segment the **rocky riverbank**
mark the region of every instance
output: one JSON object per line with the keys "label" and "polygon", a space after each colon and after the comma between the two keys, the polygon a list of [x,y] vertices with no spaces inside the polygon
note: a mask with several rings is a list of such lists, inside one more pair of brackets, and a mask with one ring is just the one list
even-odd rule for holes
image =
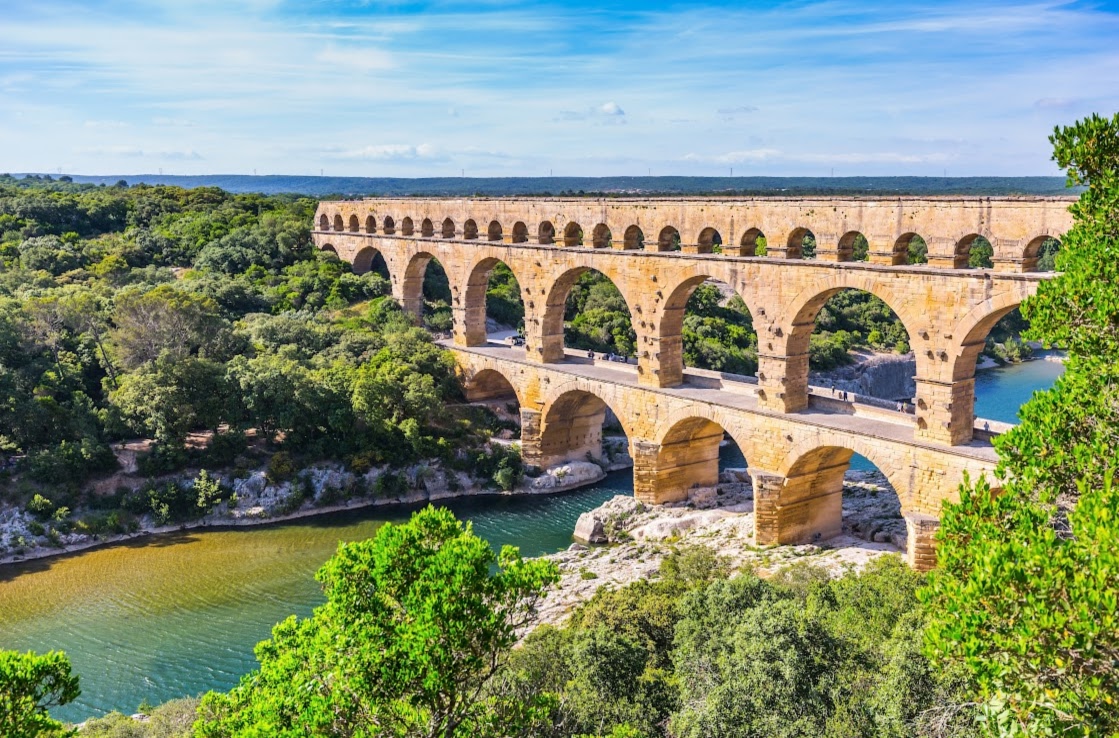
{"label": "rocky riverbank", "polygon": [[562,580],[546,597],[541,607],[541,623],[561,623],[574,607],[590,598],[600,587],[618,588],[642,578],[655,577],[664,558],[675,547],[694,545],[707,546],[726,559],[733,570],[754,570],[764,577],[793,563],[807,560],[834,573],[863,566],[874,557],[904,552],[907,532],[896,493],[880,472],[849,472],[845,481],[843,499],[843,535],[823,543],[791,546],[756,547],[751,543],[754,525],[753,492],[745,469],[725,469],[717,487],[695,494],[689,502],[658,506],[648,506],[629,496],[617,496],[580,517],[575,536],[587,540],[549,557],[559,565]]}
{"label": "rocky riverbank", "polygon": [[[352,473],[336,462],[313,465],[283,482],[270,482],[266,468],[258,468],[245,475],[214,473],[212,477],[233,493],[230,500],[217,505],[210,513],[197,519],[168,525],[160,524],[151,514],[136,517],[133,530],[112,534],[65,533],[52,539],[43,534],[43,526],[29,510],[11,505],[0,506],[0,565],[69,553],[139,537],[205,527],[234,527],[277,523],[345,510],[388,505],[417,505],[468,496],[554,494],[599,482],[608,472],[633,466],[624,438],[605,438],[604,443],[608,460],[599,464],[586,461],[569,462],[526,477],[513,490],[501,491],[488,479],[478,479],[467,473],[445,469],[438,463],[423,463],[396,470],[377,466],[362,474]],[[162,484],[171,483],[190,485],[199,470],[191,470],[158,481]],[[378,493],[379,488],[393,491]],[[383,483],[391,475],[391,484]]]}

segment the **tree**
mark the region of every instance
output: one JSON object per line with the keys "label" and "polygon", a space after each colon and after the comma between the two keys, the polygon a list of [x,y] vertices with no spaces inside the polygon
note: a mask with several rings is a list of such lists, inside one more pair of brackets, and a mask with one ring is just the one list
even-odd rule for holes
{"label": "tree", "polygon": [[155,360],[165,351],[173,360],[196,354],[220,358],[229,351],[230,325],[220,315],[216,303],[206,296],[182,290],[170,285],[161,285],[148,290],[131,289],[123,291],[116,296],[113,313],[114,330],[111,335],[122,364],[130,369]]}
{"label": "tree", "polygon": [[1108,119],[1095,116],[1053,133],[1054,158],[1069,171],[1069,184],[1088,186],[1072,209],[1074,223],[1056,256],[1061,275],[1039,286],[1038,293],[1023,304],[1023,315],[1032,322],[1031,337],[1068,348],[1067,370],[1051,391],[1036,395],[1021,411],[1022,423],[997,441],[1003,490],[993,490],[985,478],[963,488],[959,505],[947,505],[938,539],[941,567],[922,596],[928,607],[927,649],[941,664],[961,664],[968,672],[974,694],[984,705],[991,735],[1119,736],[1119,490],[1112,481],[1119,457],[1119,295],[1114,288],[1119,271],[1114,255],[1119,247],[1119,115]]}
{"label": "tree", "polygon": [[515,548],[505,546],[499,554],[447,510],[428,506],[404,525],[385,524],[370,541],[343,544],[318,574],[328,601],[305,620],[290,618],[274,628],[272,640],[257,645],[260,670],[248,675],[230,693],[205,696],[195,734],[207,738],[248,735],[425,736],[432,738],[518,735],[520,726],[533,722],[544,700],[487,691],[521,630],[533,621],[539,596],[559,575],[553,562],[522,559]]}
{"label": "tree", "polygon": [[72,735],[72,731],[63,730],[63,725],[49,716],[48,712],[50,708],[67,704],[80,696],[78,677],[71,674],[71,666],[65,654],[53,651],[41,655],[29,652],[0,651],[0,734],[7,738],[37,738]]}

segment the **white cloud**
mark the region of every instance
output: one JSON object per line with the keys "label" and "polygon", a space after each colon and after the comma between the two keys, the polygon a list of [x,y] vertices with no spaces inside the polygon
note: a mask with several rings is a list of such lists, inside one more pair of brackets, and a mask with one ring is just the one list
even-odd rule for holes
{"label": "white cloud", "polygon": [[391,54],[378,49],[362,47],[353,47],[345,48],[331,44],[315,56],[315,60],[321,64],[337,67],[340,73],[357,71],[364,72],[381,71],[393,68],[394,64]]}
{"label": "white cloud", "polygon": [[428,144],[413,145],[391,144],[371,145],[353,149],[327,152],[327,156],[334,159],[355,160],[390,161],[409,161],[434,158],[438,155],[435,147]]}

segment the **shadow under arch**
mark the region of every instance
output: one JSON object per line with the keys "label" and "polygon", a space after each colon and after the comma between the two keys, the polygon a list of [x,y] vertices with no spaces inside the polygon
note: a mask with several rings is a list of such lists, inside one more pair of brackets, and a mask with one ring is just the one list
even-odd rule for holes
{"label": "shadow under arch", "polygon": [[713,253],[716,247],[721,249],[723,244],[723,239],[718,230],[713,227],[706,227],[700,233],[697,239],[697,249],[698,253],[705,254]]}
{"label": "shadow under arch", "polygon": [[898,237],[893,245],[891,261],[892,266],[923,264],[928,262],[928,250],[927,243],[921,235],[915,232],[907,232]]}
{"label": "shadow under arch", "polygon": [[1036,236],[1028,242],[1022,253],[1022,272],[1050,272],[1055,271],[1054,257],[1061,246],[1060,239],[1049,234]]}
{"label": "shadow under arch", "polygon": [[334,255],[335,258],[339,258],[338,253],[336,249],[333,245],[328,243],[323,245],[319,250],[323,252],[328,252]]}
{"label": "shadow under arch", "polygon": [[630,225],[624,232],[624,250],[641,250],[645,248],[645,239],[644,234],[639,226],[635,225]]}
{"label": "shadow under arch", "polygon": [[837,246],[836,260],[840,262],[865,261],[869,260],[869,244],[865,235],[861,231],[853,230],[844,234],[839,240]]}
{"label": "shadow under arch", "polygon": [[349,232],[359,232],[360,228],[358,216],[356,214],[352,214],[349,219],[348,228]]}
{"label": "shadow under arch", "polygon": [[512,243],[528,243],[529,238],[527,225],[522,221],[518,221],[514,223],[512,234]]}
{"label": "shadow under arch", "polygon": [[421,230],[420,235],[424,238],[432,238],[434,235],[434,224],[430,218],[424,218],[421,222]]}
{"label": "shadow under arch", "polygon": [[724,438],[729,437],[745,458],[749,458],[748,449],[741,444],[719,419],[696,408],[691,408],[677,419],[670,418],[668,428],[657,441],[657,453],[653,478],[649,489],[637,490],[638,494],[656,504],[687,499],[690,490],[701,487],[715,487],[719,481],[721,449]]}
{"label": "shadow under arch", "polygon": [[431,252],[421,251],[411,256],[404,270],[404,276],[401,287],[401,306],[404,311],[416,320],[418,324],[422,324],[424,312],[424,280],[428,266],[436,258]]}
{"label": "shadow under arch", "polygon": [[355,274],[362,275],[372,271],[380,274],[387,279],[391,279],[391,277],[386,260],[381,252],[373,247],[367,246],[358,251],[353,260],[352,265],[352,269]]}
{"label": "shadow under arch", "polygon": [[412,218],[407,216],[402,219],[400,229],[402,236],[414,236],[414,224]]}
{"label": "shadow under arch", "polygon": [[326,231],[330,230],[330,220],[328,216],[324,213],[319,216],[319,231]]}
{"label": "shadow under arch", "polygon": [[[758,255],[757,250],[759,246],[766,243],[765,235],[759,228],[753,227],[744,232],[741,238],[739,246],[739,256],[748,257],[753,257]],[[759,245],[759,238],[761,243]]]}
{"label": "shadow under arch", "polygon": [[814,543],[836,537],[843,532],[843,502],[844,480],[854,454],[858,453],[871,462],[887,479],[897,495],[901,514],[912,508],[903,471],[895,471],[882,448],[855,438],[830,438],[825,435],[796,445],[788,452],[775,472],[785,478],[776,500],[776,520],[775,543],[784,544]]}
{"label": "shadow under arch", "polygon": [[632,437],[625,418],[600,397],[591,391],[578,387],[568,387],[556,395],[542,409],[538,451],[532,459],[526,458],[526,462],[545,468],[572,461],[602,460],[603,456],[603,431],[608,411],[616,418],[627,440]]}
{"label": "shadow under arch", "polygon": [[617,280],[609,274],[586,266],[579,266],[568,270],[558,277],[554,283],[548,288],[541,320],[541,360],[549,363],[561,361],[565,358],[564,346],[565,334],[564,327],[567,301],[576,282],[585,274],[592,272],[600,274],[612,283],[624,303],[632,327],[633,314],[632,303],[618,286]]}
{"label": "shadow under arch", "polygon": [[474,403],[515,402],[518,406],[522,405],[520,391],[501,370],[493,368],[484,368],[468,376],[463,376],[463,386],[465,395],[468,401]]}
{"label": "shadow under arch", "polygon": [[518,288],[518,293],[521,295],[522,283],[517,274],[508,263],[496,257],[487,257],[480,260],[472,266],[464,281],[466,286],[462,297],[465,308],[465,338],[467,347],[485,345],[487,338],[487,294],[489,290],[491,276],[498,265],[503,265],[513,276]]}
{"label": "shadow under arch", "polygon": [[[683,327],[689,301],[695,292],[707,282],[715,282],[725,284],[710,275],[701,274],[688,277],[672,287],[661,309],[659,328],[659,352],[662,357],[680,357],[674,362],[666,362],[663,358],[660,367],[661,386],[672,386],[682,381],[685,367],[683,336]],[[738,291],[733,292],[742,300],[751,318],[756,314],[753,308]],[[724,368],[703,367],[723,372]]]}
{"label": "shadow under arch", "polygon": [[955,246],[953,260],[953,268],[960,269],[988,269],[993,267],[994,249],[989,240],[981,234],[971,233],[959,239]]}

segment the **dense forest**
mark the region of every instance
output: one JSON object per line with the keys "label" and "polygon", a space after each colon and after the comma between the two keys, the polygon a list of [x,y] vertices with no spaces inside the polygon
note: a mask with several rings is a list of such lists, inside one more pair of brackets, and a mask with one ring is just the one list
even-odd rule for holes
{"label": "dense forest", "polygon": [[0,494],[7,503],[25,504],[40,521],[36,529],[55,539],[64,532],[123,532],[135,526],[135,516],[148,513],[165,522],[199,516],[219,501],[222,493],[201,491],[208,485],[169,485],[90,496],[83,483],[117,468],[110,442],[139,436],[153,442],[138,460],[139,472],[153,477],[187,467],[248,468],[270,459],[269,475],[282,479],[310,460],[337,459],[359,473],[375,464],[401,465],[419,459],[439,459],[454,467],[498,471],[510,485],[520,462],[484,451],[494,419],[478,412],[448,413],[442,409],[462,398],[450,355],[433,344],[429,333],[402,314],[381,274],[354,275],[347,264],[313,250],[309,231],[315,200],[291,196],[233,195],[213,188],[79,185],[62,181],[0,178],[0,460]]}

